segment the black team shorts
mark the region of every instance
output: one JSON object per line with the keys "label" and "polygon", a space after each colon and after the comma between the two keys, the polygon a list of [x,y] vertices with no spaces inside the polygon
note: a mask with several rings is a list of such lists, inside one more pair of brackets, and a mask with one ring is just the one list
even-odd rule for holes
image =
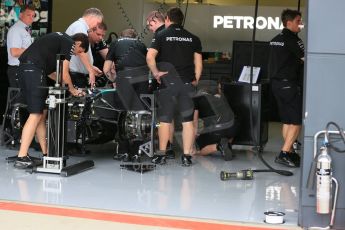
{"label": "black team shorts", "polygon": [[175,110],[179,112],[182,118],[182,122],[189,122],[193,121],[194,109],[194,105],[193,98],[195,94],[195,88],[189,81],[194,78],[189,79],[185,78],[181,78],[175,68],[172,64],[162,62],[158,64],[160,71],[165,71],[169,73],[161,77],[161,83],[159,86],[159,90],[156,91],[157,111],[157,117],[160,122],[171,123],[174,117]]}
{"label": "black team shorts", "polygon": [[19,77],[19,84],[24,100],[27,105],[27,109],[29,113],[42,113],[45,108],[45,101],[48,95],[48,88],[40,88],[47,86],[47,76],[45,75],[43,70],[37,67],[33,64],[20,64],[18,73]]}
{"label": "black team shorts", "polygon": [[158,106],[157,111],[157,117],[160,122],[171,123],[174,117],[175,108],[179,112],[182,118],[182,122],[188,122],[193,121],[194,109],[194,103],[192,99],[195,92],[195,88],[191,83],[187,84],[182,83],[181,85],[175,86],[173,85],[163,89],[158,90],[157,95],[157,102]]}
{"label": "black team shorts", "polygon": [[288,82],[272,81],[272,91],[277,103],[279,113],[282,124],[302,125],[302,95],[301,90],[297,83],[293,82]]}

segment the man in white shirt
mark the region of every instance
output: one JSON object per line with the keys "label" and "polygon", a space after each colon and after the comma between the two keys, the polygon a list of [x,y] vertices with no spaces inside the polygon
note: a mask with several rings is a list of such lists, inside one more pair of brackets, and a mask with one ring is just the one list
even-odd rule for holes
{"label": "man in white shirt", "polygon": [[32,38],[30,32],[30,27],[35,17],[35,10],[33,6],[25,5],[21,7],[19,19],[9,30],[7,36],[7,42],[8,64],[7,74],[8,78],[10,87],[14,87],[19,88],[17,74],[19,63],[18,57],[30,46],[32,42]]}
{"label": "man in white shirt", "polygon": [[[88,52],[79,54],[77,56],[73,56],[70,62],[70,73],[73,83],[78,82],[78,87],[86,87],[88,83],[92,87],[95,83],[95,76],[98,76],[102,74],[101,70],[93,65],[93,58],[92,54],[91,47],[89,47]],[[99,9],[95,8],[90,8],[84,11],[83,16],[73,23],[67,28],[66,33],[71,36],[77,33],[83,33],[87,35],[98,26],[97,25],[101,23],[103,19],[103,13]]]}

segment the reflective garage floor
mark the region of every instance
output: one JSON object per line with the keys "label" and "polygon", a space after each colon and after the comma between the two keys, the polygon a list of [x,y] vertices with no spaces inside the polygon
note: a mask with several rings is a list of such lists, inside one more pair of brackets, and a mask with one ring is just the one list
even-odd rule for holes
{"label": "reflective garage floor", "polygon": [[[120,162],[113,160],[114,143],[86,146],[92,152],[86,157],[72,157],[68,160],[68,164],[88,159],[94,160],[96,166],[92,169],[70,177],[62,177],[53,174],[35,173],[31,174],[13,167],[13,163],[6,163],[5,158],[16,154],[16,150],[11,150],[1,147],[0,158],[0,200],[20,201],[43,204],[117,211],[136,213],[155,214],[167,216],[184,217],[253,223],[263,223],[264,218],[264,212],[268,210],[281,211],[286,213],[284,226],[297,226],[300,169],[285,168],[274,163],[274,159],[281,146],[280,123],[270,123],[269,140],[264,149],[263,157],[274,167],[291,171],[295,175],[288,177],[279,175],[275,173],[256,173],[253,180],[241,180],[221,181],[219,175],[222,170],[235,172],[244,169],[266,169],[250,146],[234,146],[235,159],[226,163],[219,154],[205,157],[198,156],[193,159],[193,167],[181,167],[179,158],[170,161],[166,164],[148,172],[142,173],[121,169]],[[39,153],[32,150],[31,155],[38,156]]]}

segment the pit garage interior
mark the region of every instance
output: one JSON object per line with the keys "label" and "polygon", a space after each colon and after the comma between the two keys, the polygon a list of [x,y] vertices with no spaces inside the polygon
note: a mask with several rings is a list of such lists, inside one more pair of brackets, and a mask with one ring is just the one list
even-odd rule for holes
{"label": "pit garage interior", "polygon": [[[300,229],[345,229],[345,209],[344,174],[345,155],[339,151],[345,148],[341,135],[345,126],[344,113],[345,85],[344,70],[345,56],[343,16],[345,1],[341,0],[326,1],[316,0],[209,0],[193,1],[103,0],[99,1],[87,0],[41,0],[49,3],[46,15],[42,14],[48,24],[47,32],[65,31],[69,24],[80,17],[85,9],[96,6],[103,12],[108,31],[117,33],[131,26],[137,30],[146,46],[150,45],[152,34],[146,30],[146,16],[151,10],[166,9],[172,6],[180,6],[186,16],[184,27],[200,37],[203,48],[203,72],[201,80],[222,81],[224,94],[241,120],[241,130],[233,146],[234,158],[230,161],[224,161],[218,152],[209,156],[194,156],[192,167],[181,167],[180,158],[181,128],[176,124],[175,145],[177,156],[165,165],[151,166],[149,155],[144,153],[141,160],[145,167],[138,169],[136,165],[132,166],[113,159],[116,146],[116,135],[102,139],[102,135],[94,142],[85,145],[86,150],[78,156],[72,155],[67,159],[67,166],[91,160],[95,164],[92,168],[73,175],[33,172],[16,169],[4,159],[17,153],[19,145],[3,144],[0,149],[0,229],[43,229],[68,228],[69,226],[54,222],[54,228],[43,223],[41,227],[24,217],[28,213],[42,214],[38,221],[57,216],[82,218],[78,226],[82,226],[83,218],[124,224],[110,229]],[[303,127],[300,137],[302,162],[300,168],[287,168],[273,162],[282,145],[281,127],[267,77],[267,44],[281,29],[275,20],[285,8],[300,9],[305,27],[299,35],[305,43]],[[316,182],[316,178],[309,178],[314,155],[319,153],[327,128],[333,147],[328,149],[332,160],[332,176],[337,183],[332,183],[330,199],[332,210],[325,214],[317,213],[316,201],[317,197],[316,186],[310,186],[311,181]],[[255,172],[252,180],[231,179],[220,180],[220,172],[238,172],[245,169],[260,170],[268,169],[262,158],[273,168],[290,172],[292,176],[281,175],[276,172]],[[7,61],[6,46],[2,42],[0,62],[1,113],[6,115],[8,84],[6,75]],[[261,65],[262,71],[256,84],[237,82],[243,65],[251,65],[250,58],[254,48],[254,65]],[[84,217],[67,210],[65,215],[58,212],[58,208],[69,210],[96,212],[101,215],[125,215],[132,217],[125,220],[117,216],[111,220],[95,215]],[[284,213],[282,225],[265,223],[269,211],[276,213]],[[258,22],[254,38],[252,25],[244,23],[246,19],[257,15]],[[30,152],[31,156],[39,156],[40,152],[31,147]],[[340,131],[333,126],[325,127],[330,121],[340,126]],[[151,119],[141,115],[142,119],[150,125]],[[5,26],[0,24],[1,32],[5,37]],[[104,134],[107,129],[103,127],[100,133]],[[21,219],[28,221],[23,225]],[[41,212],[37,207],[44,207]]]}

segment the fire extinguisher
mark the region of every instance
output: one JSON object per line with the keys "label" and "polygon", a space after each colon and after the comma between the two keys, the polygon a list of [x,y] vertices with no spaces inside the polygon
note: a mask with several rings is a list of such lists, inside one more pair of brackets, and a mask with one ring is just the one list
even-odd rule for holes
{"label": "fire extinguisher", "polygon": [[[332,161],[331,157],[327,151],[331,149],[336,152],[341,153],[345,153],[345,149],[341,149],[333,145],[332,142],[329,142],[330,138],[330,134],[336,135],[340,135],[345,145],[345,131],[339,127],[336,123],[332,122],[328,122],[325,130],[317,132],[314,136],[314,159],[310,169],[307,185],[308,188],[314,188],[315,175],[316,177],[316,212],[319,214],[330,214],[330,224],[326,227],[309,227],[308,230],[315,229],[332,229],[334,225],[338,194],[339,186],[337,179],[333,177]],[[320,148],[320,152],[317,156],[317,150],[316,152],[318,136],[324,133],[324,145]],[[335,126],[337,130],[330,130],[331,125]]]}
{"label": "fire extinguisher", "polygon": [[332,171],[331,164],[332,160],[329,154],[326,146],[322,146],[320,150],[322,150],[321,151],[317,159],[317,164],[316,175],[317,179],[316,192],[316,208],[317,213],[322,214],[328,214],[330,213],[332,208],[331,204],[332,198]]}

